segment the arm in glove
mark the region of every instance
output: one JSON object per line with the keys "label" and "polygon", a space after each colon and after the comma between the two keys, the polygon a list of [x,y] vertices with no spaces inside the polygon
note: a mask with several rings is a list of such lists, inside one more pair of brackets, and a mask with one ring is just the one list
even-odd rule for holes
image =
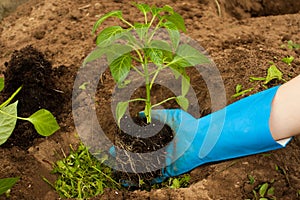
{"label": "arm in glove", "polygon": [[250,96],[240,100],[228,106],[223,109],[198,119],[179,109],[167,110],[152,110],[152,117],[168,124],[175,133],[175,137],[166,149],[167,153],[166,166],[161,177],[155,178],[154,183],[162,182],[166,178],[179,175],[188,172],[194,168],[206,163],[235,158],[277,149],[284,147],[290,139],[285,140],[280,143],[275,141],[272,137],[269,127],[269,121],[272,101],[279,87],[275,87]]}

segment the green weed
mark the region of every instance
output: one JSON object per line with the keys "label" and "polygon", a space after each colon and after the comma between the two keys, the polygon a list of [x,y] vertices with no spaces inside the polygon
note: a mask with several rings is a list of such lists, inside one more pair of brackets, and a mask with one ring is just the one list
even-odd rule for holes
{"label": "green weed", "polygon": [[168,188],[175,189],[188,187],[191,184],[189,183],[191,178],[189,174],[183,174],[183,175],[176,177],[172,177],[168,179],[168,180],[162,183],[158,184],[154,184],[152,187],[153,189],[160,188]]}
{"label": "green weed", "polygon": [[254,196],[254,200],[276,200],[276,197],[274,196],[275,190],[275,188],[270,185],[274,182],[268,183],[267,182],[259,185],[252,191]]}
{"label": "green weed", "polygon": [[292,56],[287,56],[289,57],[282,58],[282,61],[290,66],[294,59],[294,57]]}
{"label": "green weed", "polygon": [[77,149],[78,150],[74,150],[71,145],[71,150],[70,154],[63,159],[56,162],[54,166],[53,173],[58,175],[58,178],[53,185],[48,180],[44,179],[47,182],[58,192],[61,197],[66,198],[75,198],[84,199],[96,196],[103,193],[105,188],[120,189],[120,184],[113,180],[112,175],[112,169],[103,164],[107,159],[104,154],[103,156],[101,161],[100,161],[90,154],[87,148],[81,143]]}
{"label": "green weed", "polygon": [[249,184],[253,185],[255,182],[255,177],[251,175],[248,175],[249,183]]}
{"label": "green weed", "polygon": [[273,62],[270,62],[271,65],[270,66],[267,71],[267,76],[265,77],[250,77],[250,80],[251,82],[256,81],[264,81],[263,84],[265,86],[269,83],[274,80],[287,82],[283,79],[283,75],[282,73]]}
{"label": "green weed", "polygon": [[300,49],[300,44],[295,43],[291,40],[287,41],[287,44],[285,44],[281,45],[282,48],[285,48],[293,50],[294,49]]}
{"label": "green weed", "polygon": [[238,97],[252,91],[254,88],[251,88],[243,90],[243,86],[241,84],[237,84],[235,90],[235,94],[231,96],[234,98]]}

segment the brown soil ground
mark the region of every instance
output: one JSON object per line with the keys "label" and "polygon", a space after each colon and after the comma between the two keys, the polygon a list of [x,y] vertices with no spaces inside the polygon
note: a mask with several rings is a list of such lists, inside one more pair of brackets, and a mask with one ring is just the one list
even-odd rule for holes
{"label": "brown soil ground", "polygon": [[[117,0],[113,1],[79,0],[30,0],[21,5],[12,13],[0,22],[0,69],[3,73],[7,64],[15,51],[30,45],[43,53],[52,66],[55,90],[63,92],[62,103],[58,103],[57,107],[62,107],[57,117],[62,128],[53,136],[46,138],[38,138],[33,141],[29,148],[15,146],[11,147],[0,148],[0,178],[18,176],[22,177],[12,190],[10,199],[60,199],[53,189],[41,179],[45,177],[51,181],[55,181],[55,176],[50,174],[52,163],[68,153],[69,145],[78,143],[78,138],[73,124],[71,106],[71,94],[75,75],[83,60],[95,47],[94,38],[90,33],[93,25],[99,16],[109,11],[121,9],[127,19],[135,19],[140,17],[128,1]],[[270,61],[274,62],[283,73],[286,81],[300,74],[300,50],[290,50],[280,47],[290,39],[300,44],[300,6],[298,1],[262,1],[258,0],[248,1],[233,1],[219,0],[220,10],[215,1],[201,0],[182,1],[170,0],[155,1],[151,3],[161,6],[166,4],[170,5],[184,17],[187,27],[187,35],[200,43],[209,53],[215,62],[223,78],[227,96],[227,104],[239,100],[231,97],[235,92],[235,86],[240,83],[246,88],[255,87],[251,93],[255,93],[265,88],[259,84],[254,84],[249,81],[250,76],[265,76]],[[252,191],[260,184],[268,182],[275,188],[275,198],[280,199],[299,199],[300,181],[300,138],[296,136],[289,145],[283,149],[262,154],[201,166],[190,172],[192,178],[190,187],[176,190],[168,189],[153,190],[149,192],[143,191],[115,191],[107,190],[104,195],[96,199],[242,199],[253,198]],[[202,103],[200,116],[210,113],[210,102],[208,93],[204,91],[198,94],[198,101]],[[105,102],[109,102],[109,92],[101,88],[98,97]],[[106,124],[108,128],[111,123],[109,117],[98,109],[98,117],[103,117],[102,122]],[[287,56],[295,56],[294,62],[289,66],[280,60]],[[254,184],[249,183],[249,174],[255,178]],[[106,81],[112,80],[109,74],[106,74]],[[104,25],[113,25],[112,19]],[[192,86],[202,88],[200,80],[199,85],[195,84]],[[7,199],[2,195],[0,199]]]}

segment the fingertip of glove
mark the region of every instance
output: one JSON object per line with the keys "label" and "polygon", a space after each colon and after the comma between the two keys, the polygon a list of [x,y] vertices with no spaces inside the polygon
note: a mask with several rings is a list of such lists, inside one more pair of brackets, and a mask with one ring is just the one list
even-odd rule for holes
{"label": "fingertip of glove", "polygon": [[146,117],[144,111],[140,111],[139,114],[140,119],[141,118],[145,118]]}

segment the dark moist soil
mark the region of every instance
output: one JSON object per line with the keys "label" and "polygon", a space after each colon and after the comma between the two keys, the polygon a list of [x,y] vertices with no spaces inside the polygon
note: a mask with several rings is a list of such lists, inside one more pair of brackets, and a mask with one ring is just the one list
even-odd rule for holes
{"label": "dark moist soil", "polygon": [[[16,77],[9,86],[1,100],[7,97],[25,81],[28,88],[24,87],[18,97],[20,106],[22,101],[26,102],[24,108],[24,117],[28,116],[41,107],[47,108],[56,115],[61,128],[57,133],[50,137],[32,139],[37,136],[30,124],[25,125],[18,124],[18,136],[14,133],[13,139],[0,149],[0,178],[20,176],[20,180],[12,189],[10,199],[60,199],[54,190],[41,179],[45,177],[53,183],[56,177],[50,174],[52,163],[69,153],[69,144],[76,146],[79,142],[72,119],[71,97],[74,80],[83,60],[94,48],[94,38],[90,33],[93,25],[100,15],[113,10],[122,10],[127,20],[142,18],[128,1],[66,0],[29,0],[0,22],[0,70],[7,73],[12,69],[16,71],[5,75],[9,81],[10,77]],[[283,73],[284,79],[288,80],[300,74],[299,49],[290,50],[281,46],[286,45],[288,40],[300,43],[300,25],[299,2],[293,0],[255,1],[219,0],[220,7],[219,11],[215,1],[201,0],[182,1],[170,0],[151,1],[157,6],[169,5],[182,15],[186,23],[188,36],[194,39],[207,50],[217,66],[223,79],[227,97],[227,105],[251,94],[264,90],[263,84],[249,82],[249,76],[264,77],[270,61],[274,62]],[[253,190],[263,183],[267,182],[274,187],[276,199],[298,199],[300,186],[300,137],[294,137],[293,141],[284,149],[202,166],[190,171],[191,181],[190,187],[176,190],[166,188],[148,191],[116,191],[109,189],[101,196],[94,199],[226,199],[254,199]],[[111,74],[107,71],[102,74],[95,99],[98,104],[96,110],[100,125],[105,130],[112,140],[116,139],[117,130],[111,110],[111,97],[114,86]],[[200,75],[191,70],[189,71],[200,108],[198,113],[192,113],[196,117],[201,117],[211,112],[211,102],[205,83]],[[158,101],[164,96],[173,95],[165,88],[158,85],[153,89],[154,101]],[[252,91],[238,98],[232,98],[237,84],[242,84],[245,89],[253,87]],[[144,106],[141,104],[131,104],[130,113],[133,117]],[[293,63],[289,66],[280,61],[285,56],[295,56]],[[140,87],[131,97],[145,95]],[[164,107],[177,107],[176,102],[168,102]],[[115,20],[111,19],[104,26],[115,25]],[[255,182],[251,184],[248,176],[254,177]],[[7,199],[4,195],[0,199]]]}
{"label": "dark moist soil", "polygon": [[[56,89],[55,85],[54,72],[50,63],[50,62],[45,59],[43,54],[31,46],[27,46],[19,51],[15,51],[12,55],[11,60],[7,63],[5,63],[6,68],[4,73],[5,83],[5,87],[2,94],[4,99],[8,99],[21,85],[22,87],[21,91],[15,97],[14,101],[18,100],[18,115],[21,117],[28,117],[35,112],[43,108],[48,110],[57,116],[62,112],[63,92]],[[32,145],[35,138],[39,137],[39,136],[34,129],[32,124],[26,121],[18,120],[17,123],[16,128],[11,136],[3,146],[6,147],[18,146],[24,149],[26,149]]]}
{"label": "dark moist soil", "polygon": [[[115,140],[114,142],[117,148],[130,152],[135,153],[134,158],[127,154],[122,151],[116,151],[116,159],[119,166],[122,170],[115,172],[115,178],[121,182],[125,180],[129,182],[128,188],[132,190],[133,189],[145,189],[149,190],[151,187],[151,182],[153,179],[162,175],[161,171],[162,170],[156,167],[163,164],[166,157],[165,153],[158,156],[146,158],[147,159],[143,158],[140,154],[157,151],[165,146],[172,141],[174,134],[168,125],[165,125],[158,121],[153,119],[148,125],[145,118],[134,117],[131,122],[130,116],[124,116],[121,120],[120,124],[120,128],[115,136]],[[138,171],[138,168],[143,169],[144,173],[127,173],[129,168],[133,171]],[[148,135],[154,135],[149,137],[144,137]],[[152,167],[158,169],[153,171]],[[143,182],[142,186],[140,183],[141,179]],[[127,162],[131,160],[134,160],[134,162]],[[139,126],[138,129],[135,125]]]}

